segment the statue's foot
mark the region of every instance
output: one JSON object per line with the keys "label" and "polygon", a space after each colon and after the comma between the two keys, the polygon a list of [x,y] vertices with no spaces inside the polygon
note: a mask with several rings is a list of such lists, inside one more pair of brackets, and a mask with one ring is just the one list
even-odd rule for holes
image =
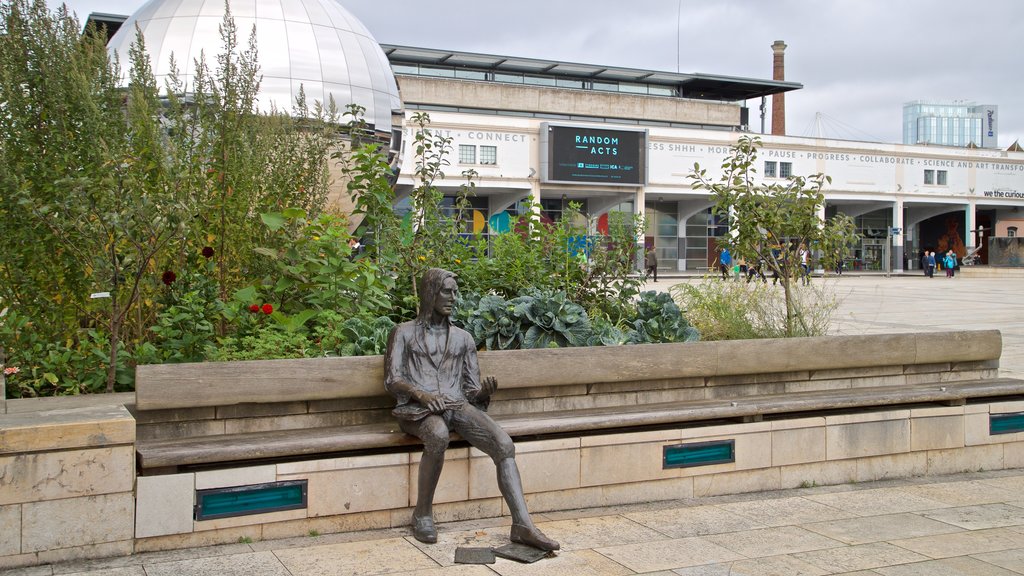
{"label": "statue's foot", "polygon": [[539,529],[534,526],[527,526],[513,523],[510,534],[510,540],[515,543],[523,544],[529,546],[542,550],[549,551],[558,550],[560,547],[559,543],[545,536]]}
{"label": "statue's foot", "polygon": [[414,516],[412,524],[414,538],[422,543],[432,544],[437,542],[437,533],[433,518],[430,516]]}

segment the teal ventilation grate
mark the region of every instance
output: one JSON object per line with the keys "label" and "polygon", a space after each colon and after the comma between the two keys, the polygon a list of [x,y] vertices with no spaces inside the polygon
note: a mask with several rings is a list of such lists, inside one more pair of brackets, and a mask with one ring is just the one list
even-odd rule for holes
{"label": "teal ventilation grate", "polygon": [[307,508],[308,480],[296,480],[235,487],[197,490],[194,516],[195,520],[204,520]]}
{"label": "teal ventilation grate", "polygon": [[663,446],[663,469],[731,463],[735,461],[735,440],[728,440]]}
{"label": "teal ventilation grate", "polygon": [[1009,413],[1005,414],[990,414],[990,435],[1008,434],[1024,432],[1024,413]]}

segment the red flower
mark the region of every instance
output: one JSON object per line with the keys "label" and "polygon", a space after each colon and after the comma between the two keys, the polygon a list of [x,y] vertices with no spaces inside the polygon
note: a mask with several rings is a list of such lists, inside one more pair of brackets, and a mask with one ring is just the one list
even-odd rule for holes
{"label": "red flower", "polygon": [[172,271],[168,270],[164,271],[161,277],[162,282],[169,287],[176,279],[176,274]]}
{"label": "red flower", "polygon": [[267,315],[270,315],[273,311],[273,307],[270,303],[266,303],[262,305],[262,312]]}
{"label": "red flower", "polygon": [[260,308],[261,307],[257,304],[253,304],[248,307],[248,308],[251,313],[255,313],[259,312]]}
{"label": "red flower", "polygon": [[201,254],[204,257],[208,259],[213,257],[214,255],[214,250],[211,246],[207,246],[202,249]]}

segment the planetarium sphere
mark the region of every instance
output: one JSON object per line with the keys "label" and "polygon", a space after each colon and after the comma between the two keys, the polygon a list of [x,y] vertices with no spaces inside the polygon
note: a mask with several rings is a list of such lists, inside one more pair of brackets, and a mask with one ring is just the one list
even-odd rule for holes
{"label": "planetarium sphere", "polygon": [[[386,56],[365,26],[335,0],[226,0],[236,26],[239,49],[247,49],[250,33],[255,25],[259,70],[262,76],[258,96],[260,110],[268,111],[273,104],[278,110],[291,111],[301,85],[311,108],[315,100],[326,104],[331,96],[340,110],[352,102],[366,108],[365,120],[379,132],[391,133],[393,111],[401,108],[398,87]],[[225,0],[150,0],[129,17],[109,43],[110,51],[116,52],[123,68],[128,67],[130,46],[135,40],[137,26],[142,32],[158,86],[163,87],[172,54],[186,90],[193,84],[197,60],[203,52],[208,68],[216,69],[216,57],[224,50],[219,28],[225,15]]]}

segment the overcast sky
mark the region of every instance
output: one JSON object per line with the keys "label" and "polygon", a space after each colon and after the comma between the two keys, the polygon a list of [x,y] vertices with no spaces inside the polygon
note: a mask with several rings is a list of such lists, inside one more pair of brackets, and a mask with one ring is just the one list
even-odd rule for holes
{"label": "overcast sky", "polygon": [[[961,0],[518,0],[509,3],[486,0],[340,0],[383,43],[646,69],[772,79],[772,42],[786,42],[786,80],[803,84],[803,89],[787,93],[787,134],[857,140],[901,142],[902,103],[914,100],[959,100],[999,106],[999,146],[1004,149],[1019,138],[1024,145],[1024,79],[1019,60],[1024,18],[1024,1],[992,0],[975,4]],[[128,15],[144,3],[138,0],[69,0],[67,4],[83,21],[92,11]],[[758,101],[750,101],[752,130],[759,131]],[[61,1],[47,0],[53,8]]]}

